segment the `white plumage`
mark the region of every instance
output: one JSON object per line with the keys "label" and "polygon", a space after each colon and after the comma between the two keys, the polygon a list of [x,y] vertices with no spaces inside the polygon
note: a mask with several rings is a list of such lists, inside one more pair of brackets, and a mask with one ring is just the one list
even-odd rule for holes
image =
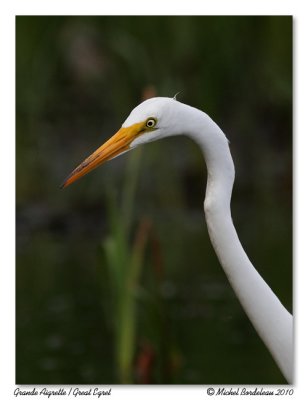
{"label": "white plumage", "polygon": [[272,355],[288,382],[292,382],[293,376],[293,317],[284,307],[276,296],[251,263],[240,242],[233,224],[230,209],[230,203],[235,174],[233,161],[230,152],[228,142],[223,132],[208,115],[197,109],[170,98],[152,98],[140,104],[133,110],[117,133],[76,168],[67,179],[63,186],[68,185],[102,163],[113,158],[142,144],[170,136],[179,135],[186,135],[195,141],[199,146],[204,156],[208,172],[208,178],[204,205],[205,217],[211,241],[220,262],[237,296],[254,327]]}

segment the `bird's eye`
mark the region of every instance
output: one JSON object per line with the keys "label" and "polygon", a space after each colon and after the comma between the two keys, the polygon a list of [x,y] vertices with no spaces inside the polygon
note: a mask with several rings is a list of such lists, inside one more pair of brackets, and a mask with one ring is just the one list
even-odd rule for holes
{"label": "bird's eye", "polygon": [[149,118],[146,123],[146,127],[151,128],[153,128],[156,124],[156,120],[153,118]]}

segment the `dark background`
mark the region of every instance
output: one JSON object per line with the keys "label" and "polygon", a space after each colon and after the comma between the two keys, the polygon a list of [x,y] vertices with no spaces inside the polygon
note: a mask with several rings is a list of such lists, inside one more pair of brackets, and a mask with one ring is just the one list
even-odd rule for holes
{"label": "dark background", "polygon": [[[65,190],[59,190],[60,183],[71,170],[118,129],[133,107],[144,99],[155,95],[172,97],[180,90],[179,100],[206,111],[224,131],[229,139],[236,170],[236,179],[232,203],[233,219],[241,240],[252,262],[288,309],[292,310],[292,17],[23,17],[16,17],[16,151],[17,173],[16,200],[17,231],[16,318],[16,384],[166,383],[277,384],[286,382],[244,313],[221,268],[210,244],[204,219],[203,204],[206,180],[206,169],[199,148],[187,138],[178,137],[151,144],[110,162]],[[126,247],[122,261],[118,264],[123,274],[129,274],[130,255],[139,254],[140,270],[133,289],[127,298],[133,300],[126,324],[119,318],[118,300],[124,293],[113,283],[114,266],[107,249],[109,245]],[[125,337],[129,326],[135,331],[129,377],[125,380],[118,369],[119,337]],[[122,230],[125,217],[130,219],[124,245],[113,234]]]}

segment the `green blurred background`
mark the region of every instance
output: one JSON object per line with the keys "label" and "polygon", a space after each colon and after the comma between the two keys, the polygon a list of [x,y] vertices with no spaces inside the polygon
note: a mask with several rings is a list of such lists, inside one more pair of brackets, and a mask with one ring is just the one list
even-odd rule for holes
{"label": "green blurred background", "polygon": [[203,384],[280,384],[285,380],[245,315],[226,278],[211,247],[204,219],[203,204],[206,180],[206,168],[199,149],[189,139],[180,137],[153,143],[110,162],[65,190],[59,190],[60,183],[72,169],[118,129],[133,107],[144,99],[155,95],[172,97],[180,90],[179,100],[206,111],[220,126],[229,138],[236,169],[236,180],[232,203],[233,219],[244,247],[255,266],[290,311],[292,307],[292,17],[167,17],[161,16],[117,17],[43,17],[17,16],[16,21],[16,153],[17,171],[16,204],[17,235],[16,258],[16,384],[166,383]]}

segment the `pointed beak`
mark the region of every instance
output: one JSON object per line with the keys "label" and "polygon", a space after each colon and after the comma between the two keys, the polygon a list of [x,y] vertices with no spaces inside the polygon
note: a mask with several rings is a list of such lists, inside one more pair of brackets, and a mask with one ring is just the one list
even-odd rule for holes
{"label": "pointed beak", "polygon": [[78,166],[71,173],[66,179],[60,188],[65,188],[77,180],[102,164],[120,154],[129,150],[131,142],[144,131],[144,122],[134,124],[128,127],[123,127],[113,136],[106,142],[95,151]]}

